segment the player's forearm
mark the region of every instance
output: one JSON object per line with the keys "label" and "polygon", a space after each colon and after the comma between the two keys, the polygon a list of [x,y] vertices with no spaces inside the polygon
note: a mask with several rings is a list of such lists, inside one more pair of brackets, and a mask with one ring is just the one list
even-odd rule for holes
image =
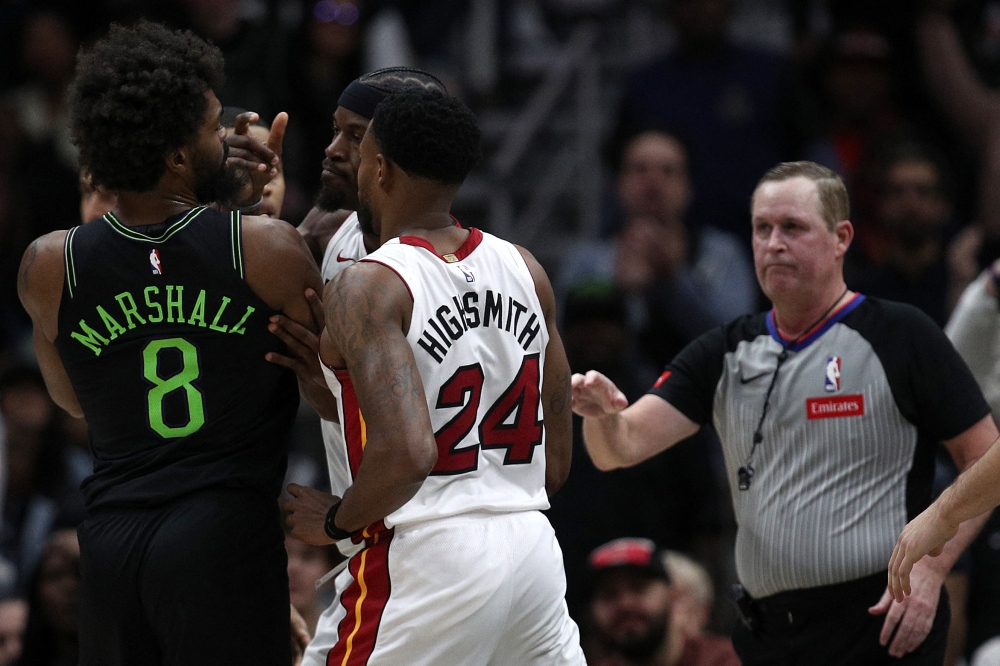
{"label": "player's forearm", "polygon": [[431,442],[412,446],[382,446],[371,441],[366,447],[362,464],[354,483],[345,493],[336,520],[337,526],[345,530],[356,531],[378,522],[404,505],[417,494],[433,466],[437,456],[426,456],[427,447],[436,447],[431,437]]}
{"label": "player's forearm", "polygon": [[1000,474],[1000,447],[995,441],[983,456],[961,474],[955,482],[943,492],[936,502],[942,519],[947,523],[955,525],[963,523],[990,511],[1000,503],[1000,484],[995,483]]}

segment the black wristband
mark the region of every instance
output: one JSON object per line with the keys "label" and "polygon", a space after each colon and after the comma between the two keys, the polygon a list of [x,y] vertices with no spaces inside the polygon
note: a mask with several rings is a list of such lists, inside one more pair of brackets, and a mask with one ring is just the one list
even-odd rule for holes
{"label": "black wristband", "polygon": [[338,540],[348,539],[352,536],[352,532],[338,528],[335,524],[335,517],[342,503],[339,499],[336,503],[331,506],[327,513],[324,525],[324,531],[331,539]]}

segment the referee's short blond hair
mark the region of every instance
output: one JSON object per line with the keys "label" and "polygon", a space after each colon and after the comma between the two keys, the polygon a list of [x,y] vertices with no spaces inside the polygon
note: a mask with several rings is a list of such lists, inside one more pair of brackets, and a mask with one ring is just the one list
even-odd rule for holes
{"label": "referee's short blond hair", "polygon": [[768,170],[759,181],[751,198],[751,211],[757,190],[764,184],[770,182],[779,182],[799,177],[807,178],[815,183],[820,204],[820,212],[827,225],[828,229],[832,232],[838,222],[850,219],[850,205],[846,187],[840,176],[832,170],[814,162],[806,161],[783,162]]}

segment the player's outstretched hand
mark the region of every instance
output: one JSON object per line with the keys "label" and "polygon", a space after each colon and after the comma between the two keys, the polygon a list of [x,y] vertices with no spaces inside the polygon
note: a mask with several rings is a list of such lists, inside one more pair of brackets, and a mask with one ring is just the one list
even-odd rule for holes
{"label": "player's outstretched hand", "polygon": [[944,545],[957,533],[959,525],[949,523],[942,518],[938,504],[934,503],[907,525],[900,534],[890,560],[888,574],[889,591],[897,601],[902,601],[906,596],[911,594],[910,574],[914,567],[925,555],[936,556],[941,553]]}
{"label": "player's outstretched hand", "polygon": [[[268,330],[284,342],[289,352],[289,356],[271,352],[264,356],[267,361],[292,369],[303,381],[315,384],[324,389],[328,389],[319,360],[319,335],[284,315],[279,314],[271,317]],[[322,303],[315,291],[308,287],[304,295],[310,307],[317,331],[321,331],[324,321]]]}
{"label": "player's outstretched hand", "polygon": [[579,416],[597,418],[616,413],[628,406],[628,400],[609,378],[596,371],[590,370],[585,375],[577,373],[572,376],[572,408]]}
{"label": "player's outstretched hand", "polygon": [[305,650],[311,639],[309,632],[308,626],[304,619],[294,606],[290,604],[290,622],[292,657],[292,666],[300,666]]}
{"label": "player's outstretched hand", "polygon": [[283,509],[286,515],[286,523],[290,529],[293,537],[305,543],[316,545],[328,545],[336,542],[326,534],[325,527],[326,516],[330,509],[340,498],[318,490],[292,483],[286,488],[293,499],[286,501],[283,505]]}
{"label": "player's outstretched hand", "polygon": [[283,140],[288,120],[288,113],[282,112],[275,117],[266,144],[249,134],[249,126],[260,118],[255,112],[245,112],[237,116],[234,126],[234,133],[226,137],[228,148],[227,166],[240,172],[248,182],[238,202],[230,202],[238,206],[249,206],[261,200],[264,188],[271,179],[277,176],[283,147]]}

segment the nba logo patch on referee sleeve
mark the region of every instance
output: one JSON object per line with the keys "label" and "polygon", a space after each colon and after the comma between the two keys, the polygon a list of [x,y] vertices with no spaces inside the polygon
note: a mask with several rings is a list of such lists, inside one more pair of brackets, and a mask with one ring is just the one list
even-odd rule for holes
{"label": "nba logo patch on referee sleeve", "polygon": [[827,362],[825,372],[825,382],[824,387],[826,392],[831,393],[839,392],[841,385],[840,381],[841,373],[841,357],[837,356],[831,356]]}

